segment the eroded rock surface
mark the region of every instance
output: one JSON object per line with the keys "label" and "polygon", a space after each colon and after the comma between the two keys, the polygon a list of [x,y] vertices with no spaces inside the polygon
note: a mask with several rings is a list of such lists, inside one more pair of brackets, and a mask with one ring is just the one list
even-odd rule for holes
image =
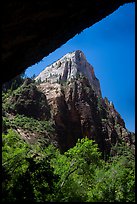
{"label": "eroded rock surface", "polygon": [[124,121],[116,110],[113,103],[109,101],[106,97],[102,98],[99,80],[96,78],[93,67],[88,63],[83,53],[79,50],[72,53],[69,53],[56,62],[49,66],[38,75],[35,80],[38,82],[37,88],[43,93],[44,93],[50,106],[52,118],[55,122],[56,129],[58,137],[58,141],[60,148],[64,151],[73,146],[74,146],[78,138],[87,137],[94,139],[98,143],[99,147],[103,153],[105,155],[110,153],[112,145],[118,144],[123,139],[129,146],[133,146],[134,144],[133,134],[126,129]]}
{"label": "eroded rock surface", "polygon": [[[125,122],[115,108],[113,103],[106,98],[102,97],[99,80],[97,78],[94,72],[94,68],[87,61],[82,51],[78,50],[74,52],[69,53],[43,70],[34,80],[27,78],[22,85],[12,92],[12,93],[9,97],[5,99],[3,114],[8,123],[8,126],[10,126],[18,131],[22,138],[31,143],[35,142],[40,139],[44,140],[46,144],[53,143],[63,152],[74,146],[79,138],[87,137],[95,140],[99,147],[105,159],[109,155],[115,153],[111,150],[113,146],[119,144],[123,141],[135,151],[135,134],[127,130],[125,126]],[[6,131],[6,122],[3,131]]]}
{"label": "eroded rock surface", "polygon": [[66,82],[70,82],[74,79],[75,80],[79,77],[83,75],[88,78],[89,82],[96,94],[101,96],[100,84],[98,79],[96,78],[93,67],[87,61],[82,51],[78,50],[75,51],[71,53],[69,53],[62,57],[62,58],[51,65],[47,67],[37,76],[35,80],[37,81],[39,80],[42,82],[48,82],[52,84],[54,83],[58,83],[62,84]]}

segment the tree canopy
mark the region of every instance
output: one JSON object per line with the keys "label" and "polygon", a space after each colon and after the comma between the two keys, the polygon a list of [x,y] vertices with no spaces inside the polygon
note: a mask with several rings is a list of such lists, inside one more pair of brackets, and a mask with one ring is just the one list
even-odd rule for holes
{"label": "tree canopy", "polygon": [[134,157],[129,149],[123,147],[124,154],[120,152],[112,158],[107,161],[101,160],[101,153],[100,153],[97,145],[94,141],[87,138],[79,139],[75,146],[64,153],[61,154],[59,150],[52,145],[45,147],[39,143],[31,145],[22,140],[16,132],[9,128],[8,132],[2,135],[2,192],[3,196],[2,201],[24,201],[45,202],[45,201],[66,202],[135,202],[135,174]]}

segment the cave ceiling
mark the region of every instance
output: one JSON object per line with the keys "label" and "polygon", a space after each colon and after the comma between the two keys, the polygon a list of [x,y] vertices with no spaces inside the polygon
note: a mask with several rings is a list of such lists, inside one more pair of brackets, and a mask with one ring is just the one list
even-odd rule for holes
{"label": "cave ceiling", "polygon": [[50,0],[42,1],[44,0],[32,0],[24,1],[14,0],[10,1],[4,0],[1,7],[2,13],[2,62],[1,66],[2,74],[2,83],[8,81],[19,74],[23,72],[26,68],[39,62],[45,57],[65,43],[70,39],[83,30],[91,26],[113,12],[125,3],[135,2],[134,1],[128,0],[102,0],[104,1],[96,0],[88,0],[80,1],[74,0],[64,1],[60,0],[56,1]]}

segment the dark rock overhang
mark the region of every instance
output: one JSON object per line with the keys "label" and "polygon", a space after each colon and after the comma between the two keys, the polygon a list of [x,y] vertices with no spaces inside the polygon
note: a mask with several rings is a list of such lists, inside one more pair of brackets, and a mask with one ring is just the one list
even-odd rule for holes
{"label": "dark rock overhang", "polygon": [[4,0],[2,6],[2,61],[1,68],[2,72],[1,77],[2,82],[6,82],[19,74],[23,71],[28,67],[38,62],[43,58],[55,50],[59,47],[84,29],[91,26],[114,11],[120,6],[126,3],[135,2],[131,0],[85,0],[84,1],[74,0],[65,1],[60,0],[56,1],[50,0],[42,1],[44,0],[32,0],[24,1],[14,0],[10,1]]}

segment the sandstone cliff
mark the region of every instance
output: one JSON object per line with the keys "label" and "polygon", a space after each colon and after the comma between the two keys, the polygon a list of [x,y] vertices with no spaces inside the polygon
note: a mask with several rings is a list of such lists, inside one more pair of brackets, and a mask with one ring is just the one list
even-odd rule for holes
{"label": "sandstone cliff", "polygon": [[123,140],[129,145],[133,147],[134,145],[133,134],[126,129],[124,121],[116,110],[112,102],[110,102],[106,97],[102,98],[99,80],[96,78],[93,67],[88,63],[84,55],[81,51],[77,50],[77,51],[67,54],[63,57],[49,66],[45,69],[36,77],[37,87],[46,97],[51,110],[51,116],[55,123],[56,130],[58,137],[58,142],[60,149],[64,151],[73,146],[74,146],[78,138],[87,137],[94,139],[98,144],[100,149],[104,155],[110,154],[111,149],[112,145],[115,145]]}
{"label": "sandstone cliff", "polygon": [[35,80],[39,80],[42,82],[48,82],[52,84],[54,83],[58,83],[69,82],[73,80],[71,79],[76,79],[81,75],[83,75],[88,78],[90,84],[93,89],[96,93],[97,95],[101,95],[100,84],[98,79],[96,78],[93,67],[88,63],[82,51],[78,50],[75,51],[71,53],[69,53],[64,56],[59,60],[50,65],[45,69],[37,76]]}
{"label": "sandstone cliff", "polygon": [[33,80],[31,79],[25,79],[24,83],[11,93],[7,93],[3,99],[3,129],[4,133],[10,127],[16,130],[21,136],[24,139],[28,142],[35,142],[40,139],[47,144],[54,143],[63,152],[74,146],[79,138],[87,137],[95,140],[103,154],[104,159],[111,154],[115,154],[112,150],[112,146],[116,146],[121,143],[124,142],[134,150],[135,150],[135,134],[130,132],[126,129],[124,121],[116,110],[113,103],[106,98],[103,98],[101,92],[100,84],[94,72],[94,68],[87,61],[83,53],[79,50],[68,54],[47,67]]}

